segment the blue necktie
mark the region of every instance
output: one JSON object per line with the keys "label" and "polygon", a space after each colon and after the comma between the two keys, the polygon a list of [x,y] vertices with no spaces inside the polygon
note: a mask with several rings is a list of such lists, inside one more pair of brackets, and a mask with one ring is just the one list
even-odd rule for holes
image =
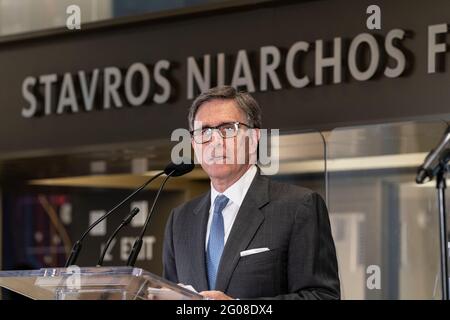
{"label": "blue necktie", "polygon": [[223,250],[224,246],[224,222],[222,212],[226,206],[229,200],[226,196],[222,195],[218,195],[214,201],[213,217],[210,229],[209,238],[207,249],[207,255],[206,259],[208,279],[209,289],[211,290],[215,288],[217,273],[218,268]]}

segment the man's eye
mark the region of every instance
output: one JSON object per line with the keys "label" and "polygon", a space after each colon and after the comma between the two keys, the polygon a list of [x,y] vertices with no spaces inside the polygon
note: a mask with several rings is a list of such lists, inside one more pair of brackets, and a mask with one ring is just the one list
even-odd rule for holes
{"label": "man's eye", "polygon": [[234,126],[227,125],[227,126],[222,127],[224,130],[229,131],[234,131]]}

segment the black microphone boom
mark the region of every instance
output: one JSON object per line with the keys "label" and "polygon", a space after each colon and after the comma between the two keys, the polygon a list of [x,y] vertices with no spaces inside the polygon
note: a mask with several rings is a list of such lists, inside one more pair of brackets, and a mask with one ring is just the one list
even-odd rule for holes
{"label": "black microphone boom", "polygon": [[180,164],[176,164],[172,162],[168,164],[164,170],[164,173],[173,177],[176,177],[181,176],[190,172],[194,169],[195,165],[193,163],[189,163],[188,161],[183,160]]}
{"label": "black microphone boom", "polygon": [[143,228],[139,237],[135,242],[131,251],[127,262],[127,266],[134,266],[135,264],[142,246],[144,236],[147,228],[149,224],[156,204],[160,194],[164,186],[168,179],[172,176],[176,177],[181,176],[190,172],[194,169],[195,165],[188,162],[183,161],[182,163],[178,164],[171,163],[166,167],[164,171],[167,176],[161,184],[156,195],[151,208],[148,214]]}
{"label": "black microphone boom", "polygon": [[97,265],[98,267],[102,266],[106,253],[112,241],[116,236],[119,231],[124,227],[129,224],[134,217],[135,216],[140,212],[139,208],[135,207],[134,207],[128,216],[123,219],[121,223],[115,230],[111,235],[107,241],[103,250],[99,258]]}
{"label": "black microphone boom", "polygon": [[104,215],[98,219],[92,224],[88,228],[74,245],[72,249],[71,253],[66,262],[65,266],[66,268],[70,266],[75,264],[81,249],[83,240],[92,229],[116,210],[119,208],[143,189],[150,183],[158,177],[166,172],[161,172],[151,178],[124,199],[119,203],[111,209]]}
{"label": "black microphone boom", "polygon": [[450,152],[450,126],[446,131],[442,139],[436,148],[430,151],[425,159],[423,163],[418,169],[416,179],[416,183],[420,184],[424,183],[427,179],[431,180],[435,177],[441,166],[446,164],[449,160]]}

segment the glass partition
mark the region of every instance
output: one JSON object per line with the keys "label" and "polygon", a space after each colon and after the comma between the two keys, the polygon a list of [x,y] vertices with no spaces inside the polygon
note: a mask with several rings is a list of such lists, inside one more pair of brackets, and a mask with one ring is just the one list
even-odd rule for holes
{"label": "glass partition", "polygon": [[327,138],[327,146],[328,204],[333,233],[338,255],[343,299],[439,299],[441,295],[439,252],[439,236],[437,196],[434,181],[418,186],[415,181],[417,168],[423,161],[428,152],[438,144],[447,126],[445,122],[412,122],[341,128],[332,131]]}
{"label": "glass partition", "polygon": [[325,137],[321,132],[317,131],[304,132],[292,131],[281,131],[279,138],[272,134],[271,139],[271,156],[272,164],[269,171],[264,165],[260,165],[263,172],[269,173],[273,179],[309,188],[319,193],[324,199],[326,198],[325,171]]}

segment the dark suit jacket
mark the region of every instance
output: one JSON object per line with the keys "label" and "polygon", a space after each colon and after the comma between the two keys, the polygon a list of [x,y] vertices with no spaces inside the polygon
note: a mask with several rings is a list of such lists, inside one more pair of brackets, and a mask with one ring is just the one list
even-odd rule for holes
{"label": "dark suit jacket", "polygon": [[[335,248],[331,233],[328,214],[325,203],[319,195],[308,189],[273,181],[257,172],[243,201],[226,242],[219,266],[215,288],[235,298],[311,299],[340,299],[340,286]],[[205,238],[210,205],[210,191],[204,195],[175,208],[172,212],[166,226],[163,254],[163,277],[176,283],[190,284],[198,291],[208,290],[205,260]],[[240,251],[266,247],[271,251],[240,257]]]}

